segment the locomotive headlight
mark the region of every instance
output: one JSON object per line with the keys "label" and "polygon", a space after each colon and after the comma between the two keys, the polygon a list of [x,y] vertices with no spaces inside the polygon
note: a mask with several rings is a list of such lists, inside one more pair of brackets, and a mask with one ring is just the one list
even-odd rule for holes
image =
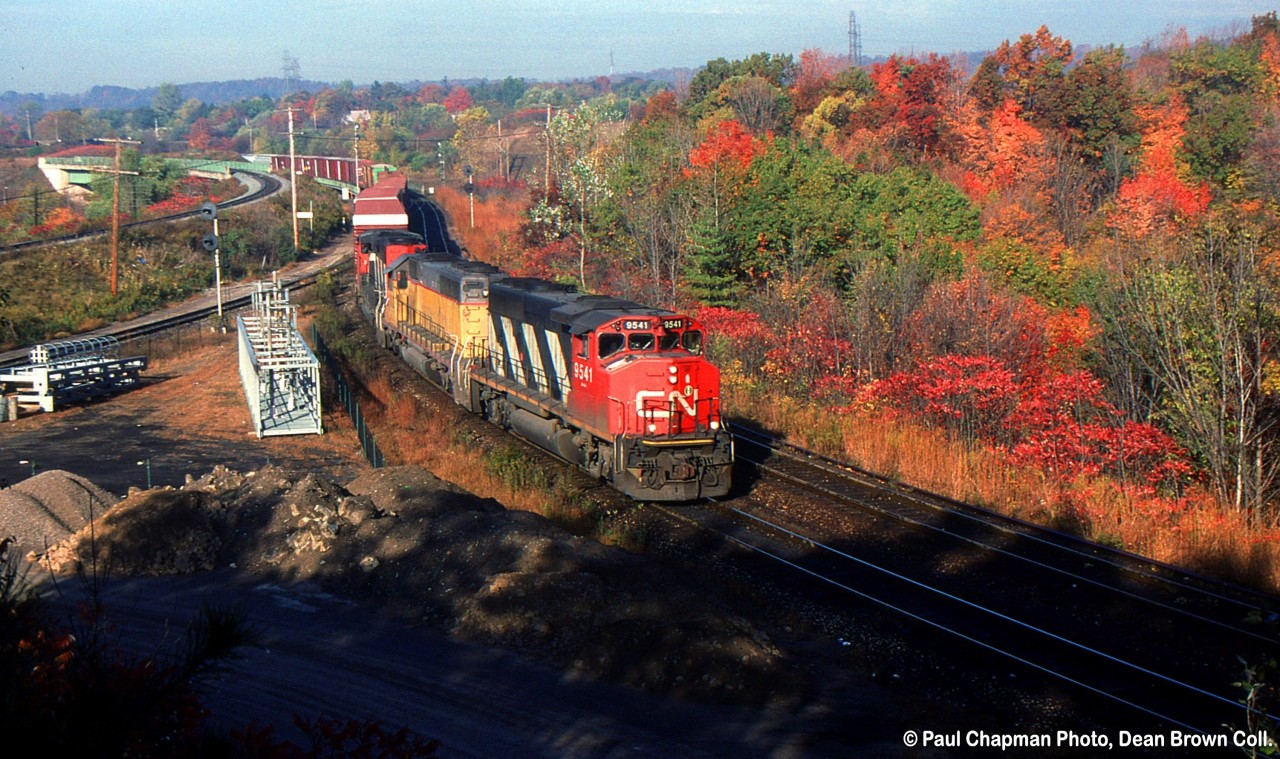
{"label": "locomotive headlight", "polygon": [[651,422],[648,426],[648,430],[652,435],[652,433],[656,433],[657,427],[657,425]]}
{"label": "locomotive headlight", "polygon": [[711,421],[709,426],[712,431],[717,431],[720,427],[720,423],[716,420]]}
{"label": "locomotive headlight", "polygon": [[675,375],[678,371],[677,367],[673,365],[669,366],[668,370],[671,375]]}
{"label": "locomotive headlight", "polygon": [[671,374],[668,378],[670,384],[675,385],[678,381],[676,376]]}

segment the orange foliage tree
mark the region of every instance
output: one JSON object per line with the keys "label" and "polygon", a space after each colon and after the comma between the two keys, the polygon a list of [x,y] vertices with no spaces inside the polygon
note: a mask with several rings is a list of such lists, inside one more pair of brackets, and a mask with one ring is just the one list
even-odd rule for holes
{"label": "orange foliage tree", "polygon": [[1039,103],[1054,100],[1043,96],[1061,88],[1066,70],[1073,58],[1072,44],[1066,39],[1052,35],[1047,26],[1042,26],[1033,34],[1023,34],[1015,44],[1005,40],[993,53],[982,61],[971,82],[970,91],[984,110],[995,110],[1007,100],[1013,99],[1033,121],[1037,119]]}
{"label": "orange foliage tree", "polygon": [[1023,118],[1021,106],[1011,99],[1005,101],[987,116],[970,103],[961,110],[961,120],[956,130],[961,140],[960,158],[965,170],[961,187],[974,201],[980,204],[989,201],[992,194],[1007,192],[1019,184],[1043,186],[1046,173],[1045,153],[1045,139],[1042,132]]}
{"label": "orange foliage tree", "polygon": [[1195,184],[1183,178],[1189,175],[1189,168],[1179,154],[1188,114],[1184,101],[1175,93],[1164,104],[1139,106],[1136,110],[1143,125],[1141,156],[1137,173],[1121,183],[1108,224],[1131,238],[1140,239],[1163,227],[1196,220],[1207,210],[1211,198],[1208,183]]}

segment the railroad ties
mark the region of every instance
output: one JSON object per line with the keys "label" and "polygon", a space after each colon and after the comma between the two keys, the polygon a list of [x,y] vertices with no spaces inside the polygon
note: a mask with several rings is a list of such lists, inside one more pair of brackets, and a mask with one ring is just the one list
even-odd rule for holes
{"label": "railroad ties", "polygon": [[296,328],[296,307],[290,305],[288,291],[277,284],[259,283],[258,291],[252,294],[251,315],[237,316],[240,374],[245,395],[258,437],[323,433],[318,361]]}
{"label": "railroad ties", "polygon": [[[139,373],[148,366],[147,356],[120,357],[120,342],[115,337],[103,336],[37,345],[30,350],[28,364],[0,369],[0,389],[6,396],[16,398],[17,404],[34,404],[47,413],[59,406],[117,392],[138,385]],[[14,404],[6,402],[0,420],[16,415]]]}

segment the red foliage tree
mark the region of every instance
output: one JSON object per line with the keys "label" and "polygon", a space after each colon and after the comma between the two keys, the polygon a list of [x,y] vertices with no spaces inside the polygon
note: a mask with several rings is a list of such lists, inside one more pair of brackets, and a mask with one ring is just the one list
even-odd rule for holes
{"label": "red foliage tree", "polygon": [[194,122],[190,128],[188,134],[188,144],[191,149],[196,150],[208,150],[212,142],[212,132],[211,123],[208,118],[202,117]]}
{"label": "red foliage tree", "polygon": [[649,123],[675,117],[678,112],[678,104],[674,93],[669,90],[663,90],[652,96],[646,104],[643,121]]}
{"label": "red foliage tree", "polygon": [[821,101],[827,88],[838,73],[848,67],[847,58],[830,55],[817,48],[805,50],[801,53],[795,83],[790,90],[797,113],[807,113],[812,111]]}
{"label": "red foliage tree", "polygon": [[971,106],[962,110],[958,131],[961,139],[960,158],[966,172],[960,187],[977,203],[988,201],[991,194],[1006,192],[1020,184],[1042,189],[1047,171],[1045,163],[1045,139],[1040,130],[1022,118],[1022,108],[1014,100],[1007,100],[988,115]]}
{"label": "red foliage tree", "polygon": [[731,119],[717,123],[709,131],[705,139],[690,151],[689,160],[691,165],[698,168],[733,166],[745,170],[756,156],[763,152],[766,146],[764,141],[754,136],[739,122]]}
{"label": "red foliage tree", "polygon": [[755,373],[762,370],[769,352],[776,347],[777,337],[771,328],[754,312],[723,307],[703,307],[696,312],[696,317],[705,327],[713,353],[718,342],[726,343],[728,349],[723,353],[738,358],[744,372]]}
{"label": "red foliage tree", "polygon": [[427,83],[418,90],[416,96],[419,103],[424,105],[429,104],[442,104],[447,94],[442,86],[437,83]]}
{"label": "red foliage tree", "polygon": [[457,114],[467,110],[473,106],[473,100],[470,92],[462,86],[455,86],[444,99],[442,104],[450,114]]}

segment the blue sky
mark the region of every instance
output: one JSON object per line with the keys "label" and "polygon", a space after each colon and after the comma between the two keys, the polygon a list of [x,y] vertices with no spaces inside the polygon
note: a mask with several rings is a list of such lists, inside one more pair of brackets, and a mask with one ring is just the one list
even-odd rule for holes
{"label": "blue sky", "polygon": [[1076,44],[1140,44],[1172,27],[1183,26],[1194,36],[1246,28],[1251,16],[1273,11],[1280,5],[1239,0],[861,0],[850,2],[791,0],[566,0],[559,2],[472,0],[433,2],[421,0],[41,0],[0,0],[0,91],[79,93],[97,84],[142,87],[163,83],[280,76],[284,50],[298,60],[303,78],[361,83],[471,77],[557,79],[608,74],[611,54],[617,73],[672,67],[698,67],[714,57],[740,58],[758,51],[795,54],[814,47],[837,53],[847,52],[849,11],[857,13],[864,55],[985,50],[1044,25]]}

